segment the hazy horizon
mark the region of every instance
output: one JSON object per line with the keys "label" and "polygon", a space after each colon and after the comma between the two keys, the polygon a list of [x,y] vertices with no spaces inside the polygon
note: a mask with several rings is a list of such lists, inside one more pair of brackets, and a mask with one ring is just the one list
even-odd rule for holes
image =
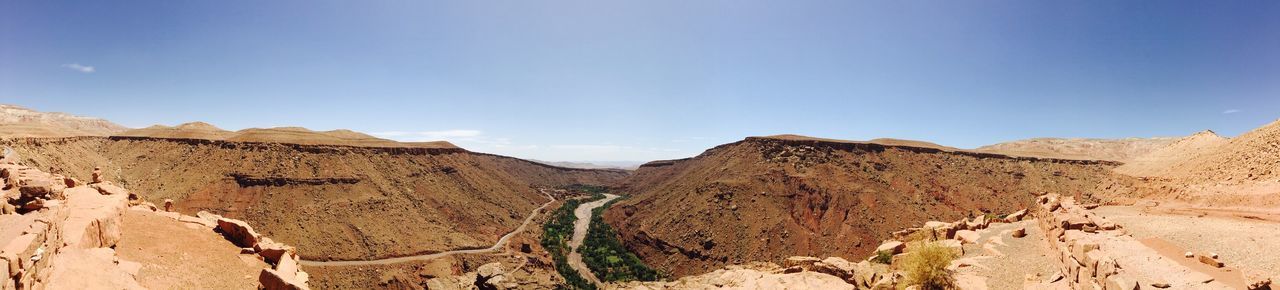
{"label": "hazy horizon", "polygon": [[799,1],[648,1],[519,3],[497,6],[471,2],[359,3],[320,1],[240,2],[98,2],[69,4],[43,1],[11,1],[0,4],[0,103],[107,119],[131,127],[202,121],[230,130],[257,127],[299,126],[317,130],[349,129],[400,141],[447,140],[470,150],[548,161],[642,161],[691,157],[710,147],[751,136],[789,134],[852,140],[891,138],[919,140],[963,148],[1036,137],[1122,138],[1187,135],[1207,129],[1232,137],[1280,117],[1280,17],[1280,3],[1041,1],[960,3]]}

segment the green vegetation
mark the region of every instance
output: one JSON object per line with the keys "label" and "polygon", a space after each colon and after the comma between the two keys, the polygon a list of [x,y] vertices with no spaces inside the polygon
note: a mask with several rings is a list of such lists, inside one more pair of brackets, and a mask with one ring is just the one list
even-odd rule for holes
{"label": "green vegetation", "polygon": [[574,184],[563,187],[567,190],[571,192],[593,194],[591,195],[602,194],[608,192],[609,188],[605,186],[584,184]]}
{"label": "green vegetation", "polygon": [[579,275],[568,263],[567,256],[569,252],[568,242],[572,239],[573,225],[576,219],[573,212],[580,204],[605,198],[602,194],[596,194],[592,197],[587,199],[569,199],[559,208],[553,214],[544,226],[544,230],[542,238],[541,245],[552,255],[557,272],[565,278],[567,284],[556,287],[560,289],[585,289],[592,290],[597,289],[594,285]]}
{"label": "green vegetation", "polygon": [[951,274],[946,268],[956,257],[956,253],[937,242],[920,242],[917,245],[913,245],[903,261],[903,267],[906,280],[902,285],[906,286],[913,285],[919,285],[921,289],[928,290],[953,289],[954,285]]}
{"label": "green vegetation", "polygon": [[871,261],[872,262],[883,264],[891,264],[893,255],[890,251],[877,251]]}
{"label": "green vegetation", "polygon": [[583,257],[584,262],[600,280],[606,282],[617,281],[654,281],[664,276],[645,264],[636,256],[625,248],[621,243],[616,232],[602,219],[604,211],[622,198],[614,200],[603,206],[593,210],[592,219],[589,230],[583,245],[579,250]]}

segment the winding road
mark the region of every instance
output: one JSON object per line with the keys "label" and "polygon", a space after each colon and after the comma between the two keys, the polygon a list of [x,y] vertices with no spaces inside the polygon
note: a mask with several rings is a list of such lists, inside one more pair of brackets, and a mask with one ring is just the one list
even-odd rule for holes
{"label": "winding road", "polygon": [[[458,254],[473,254],[492,253],[501,251],[505,246],[510,238],[522,231],[530,224],[535,217],[557,200],[545,192],[543,192],[550,200],[534,210],[530,214],[520,226],[503,236],[491,247],[479,249],[474,249],[452,250],[429,254],[370,260],[321,261],[306,260],[302,259],[298,263],[305,266],[323,267],[332,266],[352,266],[383,265],[415,261],[425,261]],[[588,219],[590,214],[588,210]],[[577,233],[575,229],[575,238]]]}
{"label": "winding road", "polygon": [[582,255],[578,251],[579,247],[583,244],[592,218],[592,213],[594,209],[602,206],[619,197],[618,195],[609,194],[605,194],[605,198],[600,200],[580,205],[574,212],[576,219],[574,226],[574,233],[569,243],[570,251],[568,258],[568,262],[581,276],[594,284],[598,287],[603,287],[603,284],[586,265],[583,261]]}

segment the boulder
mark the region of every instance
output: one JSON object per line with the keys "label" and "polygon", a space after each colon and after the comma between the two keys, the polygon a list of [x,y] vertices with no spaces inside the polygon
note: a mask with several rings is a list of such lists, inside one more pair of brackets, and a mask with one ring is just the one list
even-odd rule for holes
{"label": "boulder", "polygon": [[789,268],[795,267],[799,267],[805,270],[811,270],[813,265],[821,261],[821,259],[815,257],[801,256],[793,256],[787,258],[784,262],[784,267]]}
{"label": "boulder", "polygon": [[1199,262],[1208,265],[1219,268],[1224,267],[1224,264],[1216,259],[1210,255],[1204,254],[1199,254],[1198,257]]}
{"label": "boulder", "polygon": [[49,198],[49,196],[53,194],[54,190],[53,183],[50,179],[39,178],[26,180],[19,185],[19,191],[24,198]]}
{"label": "boulder", "polygon": [[1104,290],[1134,290],[1141,289],[1136,279],[1124,274],[1118,274],[1106,277],[1106,283],[1104,286]]}
{"label": "boulder", "polygon": [[955,238],[963,243],[976,243],[980,238],[980,234],[974,231],[968,230],[963,230],[955,232]]}
{"label": "boulder", "polygon": [[254,245],[254,249],[259,255],[263,257],[266,262],[276,264],[283,259],[281,257],[290,256],[297,256],[297,251],[295,247],[275,242],[268,238],[263,237],[258,243]]}
{"label": "boulder", "polygon": [[240,247],[253,247],[257,244],[260,237],[246,222],[239,220],[227,218],[222,218],[217,221],[217,231],[234,244]]}
{"label": "boulder", "polygon": [[309,289],[305,283],[297,280],[295,275],[284,275],[273,269],[263,269],[259,276],[260,289],[271,290],[300,290]]}
{"label": "boulder", "polygon": [[163,202],[163,206],[165,211],[169,212],[173,211],[173,200],[171,199],[165,199]]}
{"label": "boulder", "polygon": [[38,210],[44,207],[44,199],[36,198],[37,199],[32,199],[23,204],[22,208],[24,212],[29,212]]}
{"label": "boulder", "polygon": [[286,276],[295,276],[295,278],[299,268],[297,261],[292,255],[283,255],[280,259],[278,264],[276,265],[275,270],[279,273]]}
{"label": "boulder", "polygon": [[205,219],[215,223],[216,225],[216,221],[222,217],[223,216],[211,213],[210,213],[206,211],[200,211],[196,213],[196,217],[203,219]]}
{"label": "boulder", "polygon": [[97,190],[100,194],[107,195],[118,195],[127,196],[130,194],[126,190],[118,186],[108,183],[96,183],[89,186]]}
{"label": "boulder", "polygon": [[923,228],[932,231],[930,234],[931,238],[930,240],[941,240],[953,238],[956,228],[953,224],[939,221],[929,221],[924,224]]}
{"label": "boulder", "polygon": [[123,214],[127,207],[127,197],[120,195],[102,195],[90,188],[84,187],[66,189],[67,199],[68,216],[62,226],[62,237],[64,245],[75,248],[87,248],[112,247],[120,240],[123,221]]}
{"label": "boulder", "polygon": [[1019,227],[1011,231],[1011,233],[1012,237],[1017,238],[1021,238],[1026,236],[1026,229],[1023,227]]}
{"label": "boulder", "polygon": [[18,275],[25,265],[29,265],[31,258],[42,244],[37,240],[38,234],[26,234],[17,237],[11,240],[0,249],[0,257],[7,261],[8,269],[11,275]]}
{"label": "boulder", "polygon": [[1014,222],[1021,221],[1025,216],[1027,212],[1027,210],[1026,209],[1022,209],[1014,212],[1006,216],[1005,219],[1008,222]]}
{"label": "boulder", "polygon": [[891,255],[902,253],[903,250],[905,250],[906,244],[902,242],[898,241],[894,241],[890,240],[892,241],[887,241],[883,243],[877,247],[876,252],[887,252]]}
{"label": "boulder", "polygon": [[101,171],[100,167],[95,167],[92,172],[92,183],[102,183],[103,181],[102,171]]}
{"label": "boulder", "polygon": [[838,277],[847,281],[853,281],[854,276],[857,268],[856,264],[839,257],[829,257],[813,265],[813,271]]}
{"label": "boulder", "polygon": [[1264,290],[1262,289],[1271,290],[1272,279],[1265,277],[1260,277],[1258,278],[1254,278],[1249,280],[1249,285],[1247,285],[1247,290]]}
{"label": "boulder", "polygon": [[81,182],[74,178],[70,177],[64,177],[63,179],[64,183],[67,188],[72,188],[77,186],[81,184]]}
{"label": "boulder", "polygon": [[504,282],[506,280],[505,273],[500,263],[495,262],[483,265],[477,269],[476,276],[476,285],[483,289],[506,289]]}

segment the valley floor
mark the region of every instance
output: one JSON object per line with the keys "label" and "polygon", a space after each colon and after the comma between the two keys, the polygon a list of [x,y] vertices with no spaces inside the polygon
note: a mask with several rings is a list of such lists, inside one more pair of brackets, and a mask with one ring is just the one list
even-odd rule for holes
{"label": "valley floor", "polygon": [[574,228],[572,238],[569,244],[570,248],[570,252],[568,258],[569,263],[581,276],[599,287],[603,285],[602,281],[595,275],[583,261],[583,256],[577,251],[583,244],[592,219],[593,210],[604,205],[620,196],[609,194],[605,194],[605,198],[603,199],[583,204],[576,208],[574,214],[577,219],[574,223]]}

